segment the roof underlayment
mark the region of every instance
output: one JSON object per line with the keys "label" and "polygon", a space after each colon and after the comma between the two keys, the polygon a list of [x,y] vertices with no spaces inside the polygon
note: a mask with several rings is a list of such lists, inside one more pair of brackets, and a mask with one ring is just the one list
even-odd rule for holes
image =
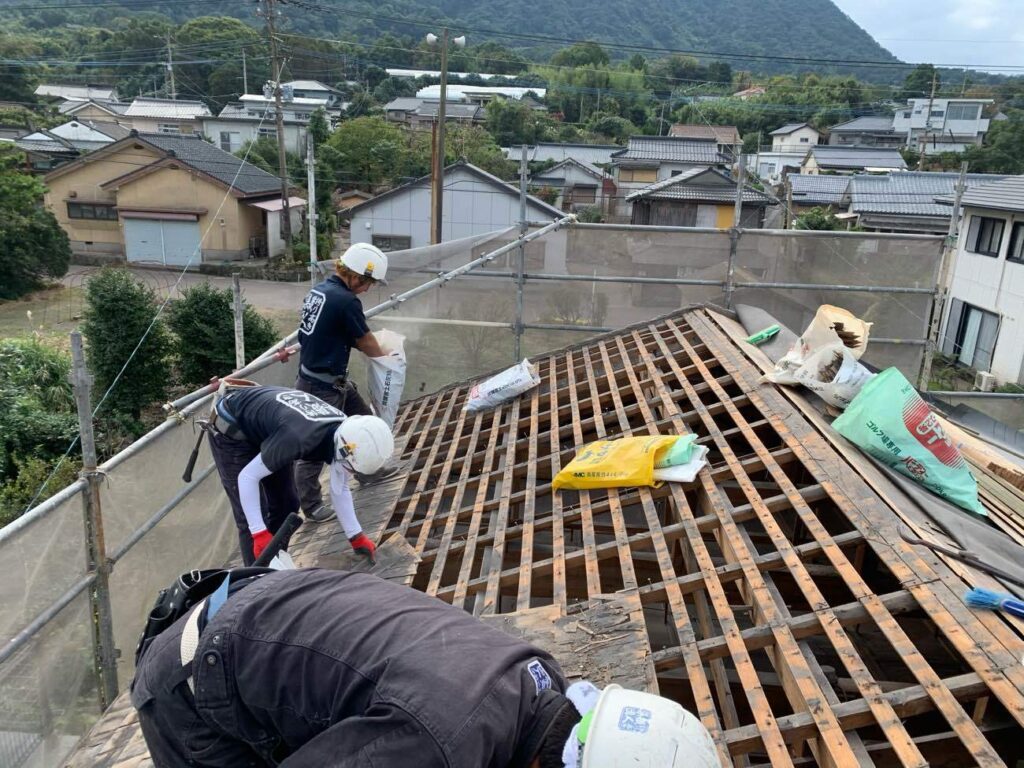
{"label": "roof underlayment", "polygon": [[[760,383],[763,361],[729,320],[704,309],[690,309],[535,358],[542,384],[521,398],[481,414],[463,411],[472,381],[406,403],[396,425],[403,473],[386,484],[356,491],[356,503],[367,532],[383,542],[378,572],[465,609],[552,650],[570,675],[649,688],[679,701],[703,720],[718,742],[724,764],[742,766],[1013,765],[1023,752],[1024,682],[1021,624],[1000,614],[970,611],[962,602],[965,569],[900,540],[900,525],[931,539],[937,534],[891,499],[884,477],[843,441],[798,394]],[[608,436],[691,432],[710,449],[709,465],[693,484],[667,484],[657,488],[552,492],[551,479],[584,443]],[[143,744],[124,695],[88,738],[70,766],[139,766]],[[353,561],[338,530],[328,525],[302,528],[293,547],[300,565],[351,567]],[[991,511],[1005,491],[987,487],[982,499]],[[971,583],[989,585],[987,578],[971,571]]]}

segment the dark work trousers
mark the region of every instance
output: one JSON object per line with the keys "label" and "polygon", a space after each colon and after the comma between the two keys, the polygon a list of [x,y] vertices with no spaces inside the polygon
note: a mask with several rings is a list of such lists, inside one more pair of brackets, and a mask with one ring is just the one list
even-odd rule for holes
{"label": "dark work trousers", "polygon": [[[295,389],[311,394],[343,412],[346,416],[359,415],[372,415],[372,410],[362,398],[354,384],[349,381],[336,385],[319,382],[311,382],[300,376],[296,379]],[[302,509],[308,516],[323,504],[320,480],[321,472],[324,466],[322,462],[300,460],[295,462],[295,483]]]}
{"label": "dark work trousers", "polygon": [[[259,448],[245,441],[235,440],[212,429],[210,436],[211,451],[223,486],[229,500],[238,531],[240,552],[245,565],[251,565],[254,560],[252,537],[241,505],[238,488],[238,477],[243,468],[259,454]],[[289,465],[261,480],[261,513],[268,530],[274,535],[289,514],[298,511],[299,502],[295,487],[292,466]]]}

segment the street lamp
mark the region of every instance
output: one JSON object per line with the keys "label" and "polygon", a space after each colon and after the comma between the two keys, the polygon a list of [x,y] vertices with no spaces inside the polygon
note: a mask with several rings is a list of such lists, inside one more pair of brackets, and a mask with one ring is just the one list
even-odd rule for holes
{"label": "street lamp", "polygon": [[[434,136],[432,161],[431,230],[431,243],[436,244],[442,242],[443,198],[443,186],[445,143],[446,100],[449,34],[449,30],[444,28],[440,37],[432,33],[428,33],[425,38],[428,45],[435,46],[440,42],[441,52],[440,95]],[[450,40],[457,48],[464,48],[466,44],[466,36],[460,36]]]}

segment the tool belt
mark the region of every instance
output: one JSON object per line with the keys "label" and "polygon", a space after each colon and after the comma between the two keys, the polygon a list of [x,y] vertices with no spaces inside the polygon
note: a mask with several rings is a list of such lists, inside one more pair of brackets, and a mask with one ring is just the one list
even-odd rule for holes
{"label": "tool belt", "polygon": [[228,409],[227,404],[231,397],[230,393],[219,400],[216,405],[216,409],[218,417],[212,426],[216,432],[230,439],[242,442],[248,442],[248,438]]}
{"label": "tool belt", "polygon": [[348,382],[347,371],[340,375],[334,375],[329,373],[314,371],[300,364],[300,376],[309,381],[313,381],[325,384],[333,387],[339,390],[343,390],[346,386]]}

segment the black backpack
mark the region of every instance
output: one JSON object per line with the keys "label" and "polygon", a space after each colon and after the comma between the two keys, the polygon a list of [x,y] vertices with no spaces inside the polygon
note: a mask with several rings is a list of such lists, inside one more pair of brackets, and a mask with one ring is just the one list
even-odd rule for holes
{"label": "black backpack", "polygon": [[256,577],[275,572],[272,568],[251,567],[247,568],[195,570],[182,574],[167,588],[160,592],[147,618],[146,624],[137,646],[135,656],[136,668],[156,637],[171,626],[194,606],[215,592],[221,585],[225,577],[230,574],[232,586],[239,585]]}

